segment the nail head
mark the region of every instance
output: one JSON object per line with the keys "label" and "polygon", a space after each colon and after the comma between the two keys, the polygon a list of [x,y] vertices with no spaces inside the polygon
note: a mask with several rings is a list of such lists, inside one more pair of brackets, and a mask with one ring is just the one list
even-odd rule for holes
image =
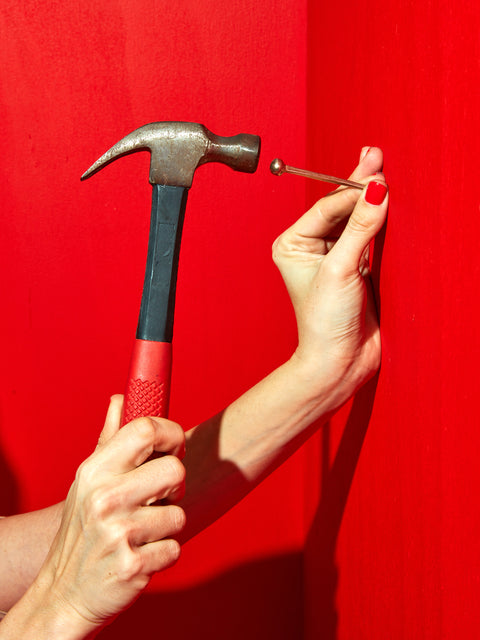
{"label": "nail head", "polygon": [[281,175],[285,172],[286,168],[285,163],[280,158],[276,158],[271,162],[270,169],[271,173],[275,175]]}

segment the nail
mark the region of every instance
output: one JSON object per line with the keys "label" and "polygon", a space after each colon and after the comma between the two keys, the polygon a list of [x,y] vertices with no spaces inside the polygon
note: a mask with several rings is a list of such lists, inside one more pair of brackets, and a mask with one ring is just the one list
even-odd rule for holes
{"label": "nail", "polygon": [[365,199],[367,203],[374,205],[378,205],[382,204],[386,196],[388,189],[386,185],[382,183],[374,181],[371,181],[368,185],[367,189],[365,193]]}
{"label": "nail", "polygon": [[372,148],[370,147],[363,147],[361,151],[360,157],[360,161],[364,161],[363,160],[366,156],[370,150]]}

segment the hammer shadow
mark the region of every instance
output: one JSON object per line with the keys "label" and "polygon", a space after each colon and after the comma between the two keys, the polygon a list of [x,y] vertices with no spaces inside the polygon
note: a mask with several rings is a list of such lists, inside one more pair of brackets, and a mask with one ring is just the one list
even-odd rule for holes
{"label": "hammer shadow", "polygon": [[[305,547],[305,620],[306,638],[321,638],[325,640],[337,640],[338,616],[336,605],[336,596],[339,574],[335,561],[337,541],[350,490],[372,413],[378,381],[378,374],[358,391],[353,402],[334,461],[329,469],[329,456],[331,436],[330,424],[324,425],[321,437],[321,495],[318,507],[308,534]],[[371,269],[371,280],[379,321],[381,312],[379,284],[380,278],[380,268],[386,233],[386,224],[376,238]]]}

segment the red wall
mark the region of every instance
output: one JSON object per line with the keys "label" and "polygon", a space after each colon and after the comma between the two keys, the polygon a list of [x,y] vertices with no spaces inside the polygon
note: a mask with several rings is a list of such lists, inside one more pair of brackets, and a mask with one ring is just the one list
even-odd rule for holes
{"label": "red wall", "polygon": [[273,178],[267,163],[278,154],[291,163],[345,176],[365,143],[383,146],[392,201],[386,234],[378,244],[376,269],[384,344],[382,374],[314,440],[232,512],[185,547],[178,567],[157,577],[149,590],[103,637],[144,637],[251,638],[403,639],[474,638],[478,635],[479,556],[477,390],[479,344],[475,295],[479,280],[477,167],[478,137],[478,3],[386,2],[381,5],[348,0],[340,6],[322,2],[212,0],[147,3],[143,0],[47,4],[5,0],[0,10],[0,114],[2,125],[1,347],[0,412],[0,506],[3,513],[39,507],[62,498],[78,464],[94,447],[110,394],[123,388],[142,284],[150,199],[147,154],[125,157],[82,185],[78,177],[104,150],[134,128],[153,120],[199,120],[218,134],[257,133],[263,137],[262,163],[253,177],[212,165],[199,169],[189,198],[179,274],[171,417],[188,427],[217,411],[289,355],[295,343],[292,313],[270,258],[271,241],[326,188],[294,178]]}
{"label": "red wall", "polygon": [[[52,3],[5,0],[0,9],[2,227],[0,261],[2,287],[0,443],[2,475],[0,512],[38,508],[64,497],[77,465],[94,448],[110,395],[123,390],[137,318],[143,278],[151,196],[148,181],[148,153],[123,158],[83,184],[78,178],[102,152],[134,128],[155,120],[188,120],[202,122],[220,136],[248,132],[263,136],[263,152],[259,171],[253,176],[233,172],[225,166],[211,165],[199,168],[189,197],[179,272],[171,417],[187,428],[217,412],[287,357],[295,344],[292,315],[282,282],[271,261],[271,242],[305,207],[304,182],[271,177],[267,166],[277,154],[304,165],[306,113],[306,4],[290,0],[253,2],[211,0],[160,2],[114,0]],[[180,637],[236,638],[255,637],[295,637],[302,624],[301,551],[303,536],[303,457],[301,453],[231,514],[188,545],[177,568],[156,578],[148,594],[103,635],[114,638],[144,635],[170,637],[180,624]]]}
{"label": "red wall", "polygon": [[391,189],[391,203],[382,254],[379,288],[384,355],[374,401],[374,385],[359,397],[353,409],[324,431],[311,455],[320,461],[318,479],[320,499],[309,506],[314,515],[305,550],[306,638],[349,639],[478,638],[480,623],[480,556],[478,390],[480,342],[477,312],[480,283],[478,230],[479,224],[478,169],[479,129],[479,2],[385,2],[380,5],[349,0],[339,8],[327,2],[310,2],[309,25],[308,125],[310,165],[344,175],[358,146],[377,144],[385,150],[385,170]]}

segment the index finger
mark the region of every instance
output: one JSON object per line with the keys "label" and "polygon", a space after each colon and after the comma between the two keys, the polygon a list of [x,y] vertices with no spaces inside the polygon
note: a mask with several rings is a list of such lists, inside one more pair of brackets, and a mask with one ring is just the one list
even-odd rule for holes
{"label": "index finger", "polygon": [[[305,238],[325,238],[329,236],[338,224],[350,216],[361,194],[359,189],[340,187],[315,203],[312,208],[303,215],[288,231]],[[353,181],[364,182],[370,176],[381,169],[383,165],[383,154],[381,150],[372,146],[363,156],[350,177]]]}
{"label": "index finger", "polygon": [[100,446],[109,440],[121,427],[121,423],[123,404],[123,396],[118,394],[111,397],[105,420],[103,429],[99,437],[98,444]]}
{"label": "index finger", "polygon": [[183,459],[185,451],[185,435],[183,429],[177,424],[167,419],[154,417],[137,418],[123,427],[107,442],[98,448],[95,454],[97,464],[105,465],[106,469],[118,473],[124,473],[138,467],[154,453],[169,454]]}

